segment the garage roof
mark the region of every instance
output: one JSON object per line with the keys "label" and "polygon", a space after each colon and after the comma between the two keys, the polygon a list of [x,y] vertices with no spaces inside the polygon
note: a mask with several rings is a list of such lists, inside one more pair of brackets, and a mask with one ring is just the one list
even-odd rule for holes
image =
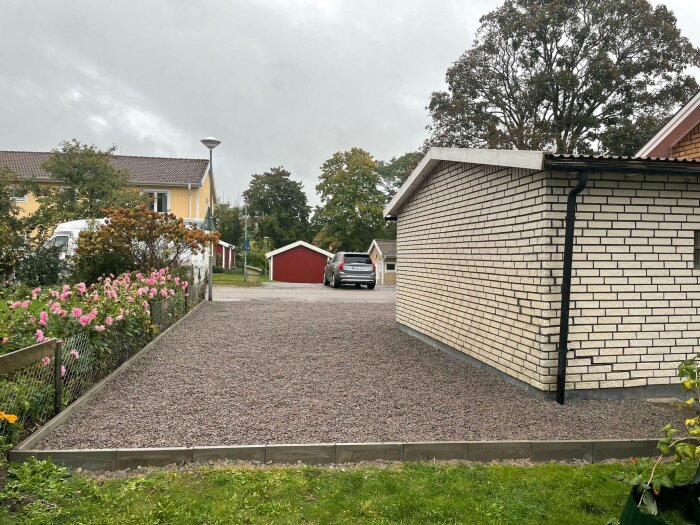
{"label": "garage roof", "polygon": [[273,251],[268,252],[265,254],[266,258],[270,258],[278,254],[292,249],[301,246],[312,250],[322,254],[327,257],[331,257],[334,255],[329,252],[311,244],[307,243],[303,241],[298,241],[279,248]]}
{"label": "garage roof", "polygon": [[594,171],[694,175],[700,175],[700,161],[686,159],[641,157],[605,156],[548,153],[542,151],[451,148],[431,148],[383,211],[386,219],[396,218],[399,209],[432,171],[437,164],[443,161],[519,168],[540,171],[547,169],[558,171]]}

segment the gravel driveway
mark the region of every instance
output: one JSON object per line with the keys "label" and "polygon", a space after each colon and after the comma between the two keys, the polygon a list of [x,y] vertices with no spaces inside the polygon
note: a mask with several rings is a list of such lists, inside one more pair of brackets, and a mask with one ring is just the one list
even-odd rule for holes
{"label": "gravel driveway", "polygon": [[397,330],[393,303],[353,303],[270,301],[236,301],[205,303],[188,320],[164,336],[150,353],[46,438],[39,448],[66,448],[147,447],[278,443],[461,440],[636,438],[657,436],[661,427],[674,416],[673,412],[641,401],[580,401],[561,406],[528,394],[481,370]]}

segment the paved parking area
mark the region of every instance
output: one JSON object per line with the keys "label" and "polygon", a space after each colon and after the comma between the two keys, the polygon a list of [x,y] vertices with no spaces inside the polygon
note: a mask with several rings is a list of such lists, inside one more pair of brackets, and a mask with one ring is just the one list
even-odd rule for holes
{"label": "paved parking area", "polygon": [[[658,435],[664,424],[679,418],[676,412],[641,401],[577,401],[564,406],[523,392],[491,374],[444,353],[397,329],[390,290],[328,290],[321,286],[216,290],[220,297],[227,294],[231,300],[205,304],[159,340],[153,350],[39,444],[39,448],[70,448],[145,447],[288,443],[465,440],[650,438]],[[326,301],[341,297],[353,300]]]}
{"label": "paved parking area", "polygon": [[338,289],[320,284],[272,283],[262,283],[261,287],[218,286],[214,288],[214,301],[257,301],[261,302],[272,301],[334,302],[395,303],[395,287],[385,286],[377,286],[373,291],[363,287],[358,289],[353,286],[344,286]]}

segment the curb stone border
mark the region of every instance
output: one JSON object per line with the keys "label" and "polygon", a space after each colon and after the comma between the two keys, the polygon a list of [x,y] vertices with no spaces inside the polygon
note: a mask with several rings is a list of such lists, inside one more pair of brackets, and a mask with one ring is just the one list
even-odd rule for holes
{"label": "curb stone border", "polygon": [[[145,355],[150,352],[157,342],[172,329],[177,326],[203,305],[207,301],[202,301],[178,320],[160,333],[149,343],[100,381],[94,385],[84,394],[65,408],[58,414],[42,425],[40,429],[33,433],[13,448],[9,453],[10,459],[16,452],[29,449],[49,434],[53,429],[59,425],[81,407],[93,399],[102,389],[132,366]],[[101,452],[98,448],[86,452]]]}
{"label": "curb stone border", "polygon": [[459,460],[477,462],[523,459],[539,462],[578,460],[589,464],[612,459],[625,459],[635,456],[647,457],[656,455],[657,439],[631,439],[625,440],[504,441],[487,441],[347,443],[293,444],[156,448],[133,448],[66,450],[35,450],[16,448],[10,451],[10,461],[19,462],[31,457],[38,459],[52,459],[55,463],[69,467],[90,470],[121,470],[139,467],[160,467],[173,464],[180,465],[224,460],[281,464],[301,463],[311,465],[338,464],[365,461],[405,461]]}

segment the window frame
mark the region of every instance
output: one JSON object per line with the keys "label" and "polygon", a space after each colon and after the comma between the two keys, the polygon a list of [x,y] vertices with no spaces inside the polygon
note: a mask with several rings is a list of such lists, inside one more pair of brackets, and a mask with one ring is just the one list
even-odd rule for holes
{"label": "window frame", "polygon": [[[396,270],[396,262],[387,262],[385,263],[386,267],[386,272],[395,272]],[[393,266],[393,268],[389,268],[389,264]]]}
{"label": "window frame", "polygon": [[[154,196],[153,202],[154,208],[152,211],[156,211],[159,213],[167,213],[171,208],[171,199],[170,190],[156,189],[144,189],[143,193],[147,195],[152,193]],[[155,209],[158,201],[158,194],[165,194],[166,204],[166,209],[162,211]],[[149,207],[150,210],[150,204]]]}

